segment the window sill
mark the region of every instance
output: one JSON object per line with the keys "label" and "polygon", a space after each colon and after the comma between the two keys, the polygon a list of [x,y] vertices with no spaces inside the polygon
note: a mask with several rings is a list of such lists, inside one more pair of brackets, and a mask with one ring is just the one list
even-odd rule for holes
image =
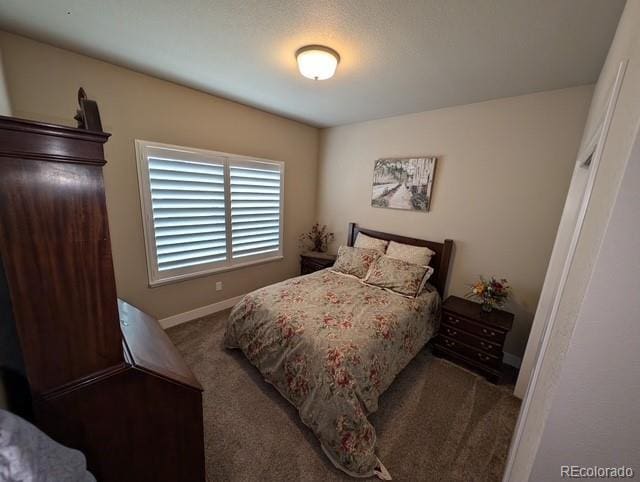
{"label": "window sill", "polygon": [[188,273],[164,279],[152,281],[149,282],[149,287],[153,288],[175,283],[191,280],[192,279],[205,277],[220,273],[241,269],[262,264],[283,260],[285,256],[281,255],[255,260],[230,266],[226,266],[215,268],[200,272],[194,273]]}

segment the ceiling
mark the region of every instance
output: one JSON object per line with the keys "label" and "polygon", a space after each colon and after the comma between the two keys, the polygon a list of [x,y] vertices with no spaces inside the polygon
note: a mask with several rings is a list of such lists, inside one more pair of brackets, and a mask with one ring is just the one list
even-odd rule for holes
{"label": "ceiling", "polygon": [[[624,4],[624,0],[189,0],[165,0],[1,0],[0,5],[0,28],[24,35],[317,126],[324,127],[596,82]],[[335,78],[325,81],[308,80],[297,73],[294,52],[301,46],[313,43],[325,44],[339,51],[341,59]]]}

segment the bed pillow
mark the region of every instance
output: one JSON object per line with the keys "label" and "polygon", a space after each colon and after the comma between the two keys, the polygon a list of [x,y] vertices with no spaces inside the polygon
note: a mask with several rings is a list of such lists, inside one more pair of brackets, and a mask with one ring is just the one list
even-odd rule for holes
{"label": "bed pillow", "polygon": [[434,273],[434,269],[430,266],[426,266],[426,272],[416,296],[420,295],[425,289],[426,285],[428,281]]}
{"label": "bed pillow", "polygon": [[421,266],[428,266],[432,256],[436,254],[435,252],[427,247],[423,247],[400,243],[391,241],[387,247],[386,256],[404,261],[413,264]]}
{"label": "bed pillow", "polygon": [[415,297],[422,291],[427,280],[433,272],[433,268],[426,266],[421,266],[387,256],[381,256],[372,263],[364,282],[371,285],[387,289],[406,296]]}
{"label": "bed pillow", "polygon": [[377,250],[344,246],[341,246],[338,251],[337,258],[331,270],[341,273],[355,276],[361,279],[366,276],[372,263],[381,256]]}
{"label": "bed pillow", "polygon": [[381,253],[381,254],[385,254],[385,252],[389,243],[388,241],[368,236],[360,232],[359,232],[354,243],[354,247],[359,248],[369,249],[373,249]]}

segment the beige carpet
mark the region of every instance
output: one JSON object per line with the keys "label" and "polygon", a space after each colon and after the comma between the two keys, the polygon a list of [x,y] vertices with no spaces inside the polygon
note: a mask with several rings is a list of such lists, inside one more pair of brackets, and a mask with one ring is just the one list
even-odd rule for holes
{"label": "beige carpet", "polygon": [[[509,393],[509,387],[497,387],[488,383],[484,379],[441,359],[436,358],[424,349],[397,378],[389,389],[381,398],[378,412],[369,416],[378,435],[377,453],[396,481],[497,481],[501,479],[510,440],[519,409],[519,401]],[[204,421],[207,476],[209,481],[316,481],[355,480],[335,469],[324,455],[316,438],[300,421],[296,410],[269,385],[238,350],[227,350],[221,346],[227,312],[186,323],[170,329],[169,334],[204,387]]]}

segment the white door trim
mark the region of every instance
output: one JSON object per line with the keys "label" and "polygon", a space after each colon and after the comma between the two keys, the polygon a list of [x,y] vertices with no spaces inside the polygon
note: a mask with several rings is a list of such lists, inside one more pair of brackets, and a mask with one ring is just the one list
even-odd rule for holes
{"label": "white door trim", "polygon": [[[578,215],[576,225],[570,243],[567,256],[565,260],[550,314],[542,335],[535,363],[523,401],[521,409],[514,432],[503,478],[503,482],[511,482],[511,476],[517,452],[524,435],[524,431],[531,403],[537,384],[539,375],[556,319],[558,309],[575,253],[591,196],[602,153],[616,105],[627,64],[627,60],[620,62],[615,80],[612,87],[604,119],[592,137],[593,140],[586,145],[586,149],[593,149],[593,141],[596,141],[594,154],[591,163],[591,170]],[[581,162],[584,155],[589,155],[589,151],[582,150],[579,154],[577,162]]]}

